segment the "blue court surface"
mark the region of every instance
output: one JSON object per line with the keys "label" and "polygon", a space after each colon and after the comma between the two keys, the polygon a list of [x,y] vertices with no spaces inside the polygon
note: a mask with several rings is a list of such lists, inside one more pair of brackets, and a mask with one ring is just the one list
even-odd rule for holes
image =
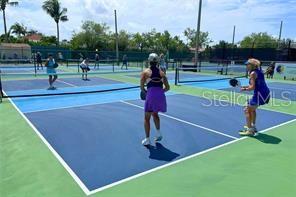
{"label": "blue court surface", "polygon": [[0,66],[0,69],[2,73],[34,73],[35,69],[34,66]]}
{"label": "blue court surface", "polygon": [[[139,89],[128,90],[88,95],[80,95],[34,98],[12,99],[15,104],[24,114],[36,129],[44,138],[89,191],[92,191],[164,165],[237,139],[239,139],[238,130],[243,128],[244,122],[243,108],[237,105],[226,103],[217,106],[213,105],[212,100],[181,94],[167,94],[168,112],[161,116],[161,128],[164,138],[160,143],[147,147],[141,146],[141,141],[144,137],[143,121],[144,117],[143,106],[144,102],[138,99],[139,95]],[[260,131],[294,119],[295,116],[263,110],[258,110],[258,121],[257,126]],[[154,127],[152,123],[152,138],[155,134]]]}
{"label": "blue court surface", "polygon": [[[49,87],[48,83],[49,83],[47,78],[39,79],[40,78],[33,79],[35,78],[31,79],[4,81],[2,83],[3,88],[6,93],[20,91],[20,94],[25,92],[23,91],[28,90],[34,90],[35,93],[37,89],[47,90],[45,89]],[[80,75],[77,79],[77,77],[73,78],[70,76],[66,78],[65,79],[65,75],[64,78],[58,78],[56,82],[54,84],[57,88],[74,87],[92,86],[106,84],[117,84],[122,82],[114,81],[116,80],[107,79],[99,77],[92,76],[88,76],[89,81],[85,81],[80,78]],[[53,91],[48,91],[51,92]]]}
{"label": "blue court surface", "polygon": [[[18,65],[20,66],[0,66],[0,69],[2,73],[12,74],[15,73],[20,73],[18,74],[25,73],[35,73],[35,68],[32,64],[32,66],[24,66]],[[41,67],[38,69],[36,67],[36,72],[39,73],[46,73],[46,67],[43,66],[43,70]],[[59,69],[57,69],[57,72],[63,72],[63,70]]]}

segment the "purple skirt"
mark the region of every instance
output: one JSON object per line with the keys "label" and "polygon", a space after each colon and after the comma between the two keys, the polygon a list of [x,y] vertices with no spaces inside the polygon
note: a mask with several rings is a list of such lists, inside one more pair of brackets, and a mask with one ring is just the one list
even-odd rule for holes
{"label": "purple skirt", "polygon": [[165,94],[163,88],[159,87],[150,87],[152,88],[148,88],[146,96],[145,106],[144,110],[146,111],[144,112],[165,112],[167,111],[167,107]]}

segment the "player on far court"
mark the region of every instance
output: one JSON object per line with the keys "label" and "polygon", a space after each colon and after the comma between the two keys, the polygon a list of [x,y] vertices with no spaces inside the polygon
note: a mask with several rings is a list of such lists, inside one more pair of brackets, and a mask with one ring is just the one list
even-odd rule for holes
{"label": "player on far court", "polygon": [[250,81],[249,79],[249,84],[250,85],[241,87],[241,91],[254,91],[252,98],[248,101],[248,105],[246,106],[244,110],[246,118],[246,122],[247,124],[244,130],[239,132],[240,135],[245,136],[254,136],[257,134],[256,123],[256,109],[261,105],[267,104],[269,102],[270,96],[270,91],[265,81],[264,74],[260,68],[260,61],[252,58],[248,60],[245,64],[246,64],[249,75]]}
{"label": "player on far court", "polygon": [[88,71],[90,71],[89,64],[89,59],[87,58],[85,59],[81,62],[80,67],[82,71],[82,80],[88,81],[87,74]]}
{"label": "player on far court", "polygon": [[45,63],[45,67],[47,68],[46,70],[49,77],[49,86],[48,90],[54,90],[57,88],[53,86],[53,83],[57,80],[58,76],[57,77],[56,68],[55,70],[57,64],[54,59],[52,54],[49,54],[48,57],[47,61]]}
{"label": "player on far court", "polygon": [[41,53],[39,52],[37,52],[36,56],[36,60],[37,70],[39,70],[39,65],[43,71],[42,58]]}
{"label": "player on far court", "polygon": [[162,139],[162,135],[160,129],[160,119],[158,113],[167,111],[167,106],[166,101],[165,92],[169,90],[170,88],[167,78],[164,72],[158,68],[159,58],[157,54],[151,53],[148,58],[148,60],[150,67],[144,70],[141,75],[141,81],[140,83],[141,91],[146,91],[144,87],[147,84],[147,91],[145,105],[144,109],[145,113],[144,125],[146,138],[141,142],[145,146],[150,145],[150,121],[152,115],[156,129],[156,134],[155,141],[157,142]]}

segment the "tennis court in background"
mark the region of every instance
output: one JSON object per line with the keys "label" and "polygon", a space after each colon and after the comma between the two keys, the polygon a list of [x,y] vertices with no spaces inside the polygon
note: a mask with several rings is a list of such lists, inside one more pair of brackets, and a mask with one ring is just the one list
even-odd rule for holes
{"label": "tennis court in background", "polygon": [[[9,96],[43,95],[39,97],[30,97],[10,98],[14,104],[32,125],[35,131],[50,148],[57,158],[86,194],[92,194],[120,183],[170,165],[197,154],[233,141],[240,139],[238,132],[244,125],[242,110],[242,106],[223,102],[218,105],[212,105],[214,100],[183,94],[179,94],[172,91],[167,94],[168,112],[161,115],[161,126],[164,138],[161,143],[155,144],[147,148],[142,146],[141,141],[144,137],[143,122],[143,101],[139,100],[139,89],[134,84],[122,82],[98,75],[90,76],[90,81],[84,81],[78,76],[62,76],[56,83],[57,91],[47,90],[47,77],[28,78],[24,77],[15,79],[5,80],[2,84],[5,94]],[[258,110],[259,119],[257,125],[259,130],[266,130],[294,119],[296,116],[263,110]],[[91,93],[84,92],[116,89],[128,88],[116,91]],[[63,93],[79,92],[84,94],[62,95]],[[225,114],[231,114],[226,121]],[[62,94],[58,96],[51,96],[50,94]],[[152,138],[154,133],[152,128]]]}
{"label": "tennis court in background", "polygon": [[[43,60],[42,66],[37,64],[36,60],[32,59],[19,60],[15,59],[16,60],[12,59],[8,60],[0,60],[0,69],[2,73],[7,74],[21,74],[25,73],[30,74],[46,74],[46,68],[44,65],[46,60]],[[90,73],[103,72],[138,72],[142,71],[144,66],[143,61],[137,61],[131,62],[126,66],[122,66],[122,62],[118,62],[115,60],[110,59],[108,60],[104,60],[96,61],[90,60],[89,65]],[[67,59],[63,61],[58,61],[59,66],[57,69],[57,73],[77,73],[82,72],[80,68],[80,63],[81,65],[82,60],[78,59]]]}

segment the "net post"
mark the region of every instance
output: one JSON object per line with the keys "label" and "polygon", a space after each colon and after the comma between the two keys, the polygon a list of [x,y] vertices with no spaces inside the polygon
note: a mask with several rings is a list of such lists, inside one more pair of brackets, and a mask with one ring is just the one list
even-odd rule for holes
{"label": "net post", "polygon": [[175,86],[179,85],[178,84],[178,67],[176,67],[175,70]]}
{"label": "net post", "polygon": [[4,95],[3,92],[2,85],[2,81],[1,77],[2,73],[0,69],[0,103],[2,103],[2,99]]}
{"label": "net post", "polygon": [[79,64],[79,60],[77,60],[77,67],[78,73],[80,73]]}
{"label": "net post", "polygon": [[144,61],[141,61],[141,70],[143,73],[144,67]]}
{"label": "net post", "polygon": [[[112,62],[113,62],[112,68],[113,72],[115,72],[114,65],[115,64],[113,60]],[[117,62],[119,62],[118,59]],[[118,65],[119,65],[119,64],[118,63]]]}
{"label": "net post", "polygon": [[228,69],[229,65],[227,60],[226,63],[225,75],[228,75]]}
{"label": "net post", "polygon": [[[33,60],[34,64],[33,62],[34,68],[34,72],[36,78],[37,75],[37,67],[36,63],[37,59],[36,61],[37,56],[36,58],[36,52],[33,52]],[[1,73],[0,72],[0,74],[1,74]]]}
{"label": "net post", "polygon": [[291,53],[291,45],[292,41],[290,40],[289,39],[288,48],[288,54],[287,61],[291,61],[292,60]]}

